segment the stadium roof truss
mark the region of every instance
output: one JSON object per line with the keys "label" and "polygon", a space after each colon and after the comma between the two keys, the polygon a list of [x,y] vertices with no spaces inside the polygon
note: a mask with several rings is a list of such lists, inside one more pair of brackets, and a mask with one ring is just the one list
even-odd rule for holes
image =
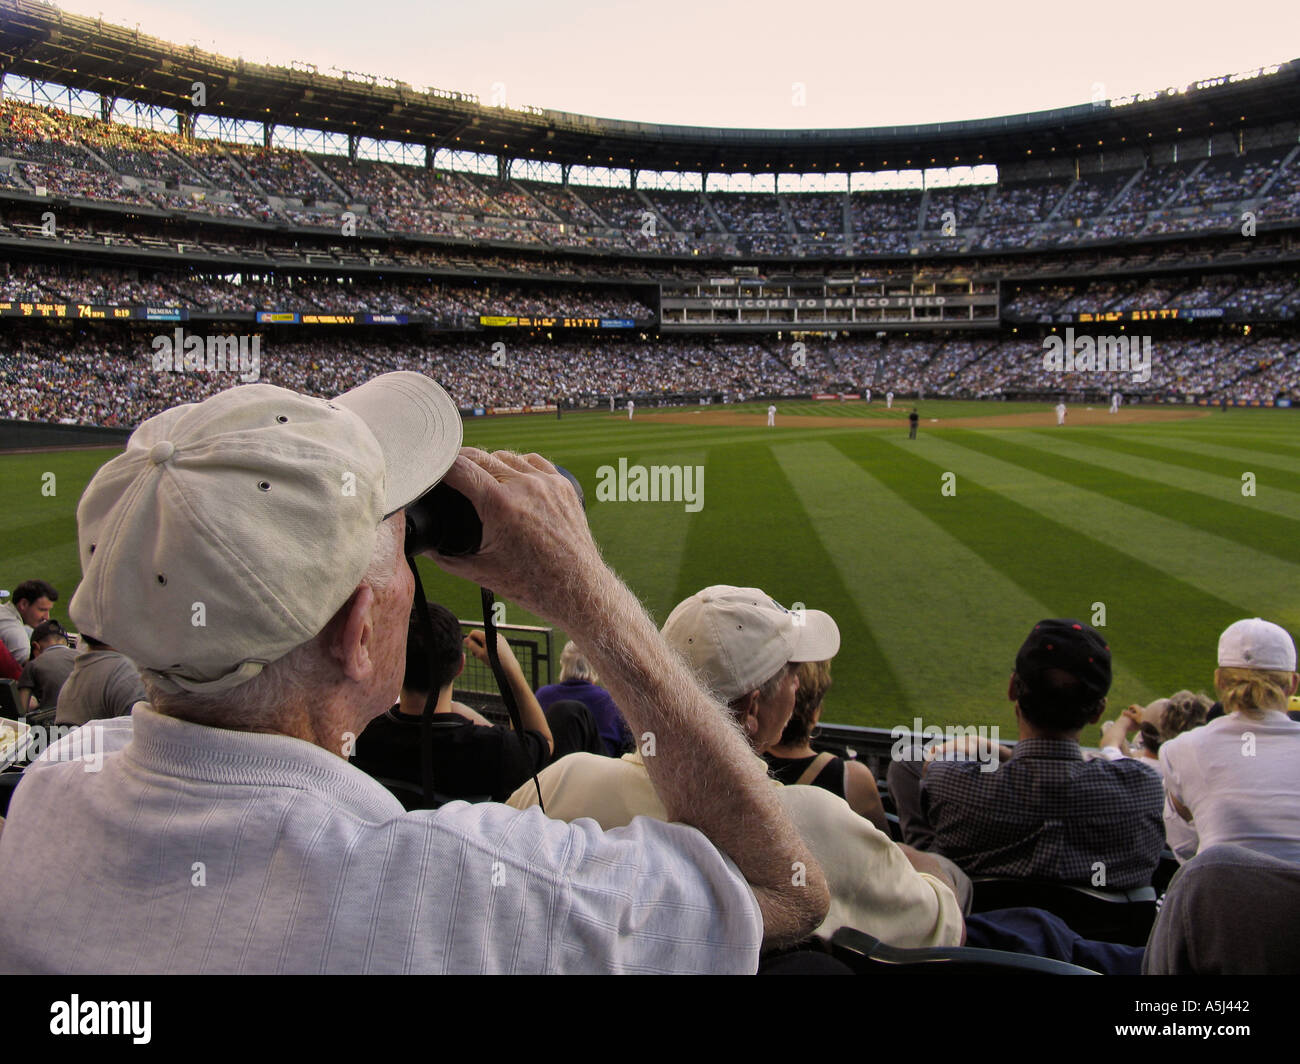
{"label": "stadium roof truss", "polygon": [[[1249,74],[1219,78],[1122,101],[1099,101],[1068,108],[960,122],[854,129],[776,130],[690,127],[611,120],[550,110],[485,105],[469,94],[417,88],[391,79],[323,76],[312,69],[268,67],[181,46],[32,0],[0,0],[0,72],[187,113],[198,111],[210,115],[543,162],[640,170],[718,173],[827,173],[1001,164],[1127,146],[1216,134],[1293,119],[1300,110],[1300,59]],[[191,102],[195,82],[203,84],[207,103],[196,109]]]}

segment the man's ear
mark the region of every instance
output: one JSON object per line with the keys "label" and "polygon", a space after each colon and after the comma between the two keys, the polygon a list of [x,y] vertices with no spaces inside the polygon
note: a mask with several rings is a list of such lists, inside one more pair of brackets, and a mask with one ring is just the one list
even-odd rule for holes
{"label": "man's ear", "polygon": [[460,662],[456,671],[455,676],[458,677],[462,674],[466,663],[466,657],[464,652],[462,649],[460,656]]}
{"label": "man's ear", "polygon": [[759,723],[758,716],[759,694],[758,690],[754,690],[743,696],[733,704],[736,717],[748,737],[757,734]]}
{"label": "man's ear", "polygon": [[1018,701],[1019,693],[1018,677],[1014,670],[1010,676],[1007,695],[1008,699],[1014,702]]}
{"label": "man's ear", "polygon": [[338,661],[344,673],[350,680],[360,681],[369,677],[374,669],[373,651],[376,634],[374,613],[376,598],[373,589],[367,584],[362,584],[337,616],[340,621],[330,647],[331,655]]}

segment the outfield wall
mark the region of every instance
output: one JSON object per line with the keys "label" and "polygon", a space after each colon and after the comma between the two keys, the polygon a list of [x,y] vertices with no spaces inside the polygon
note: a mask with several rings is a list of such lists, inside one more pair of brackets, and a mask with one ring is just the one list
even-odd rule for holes
{"label": "outfield wall", "polygon": [[12,419],[0,419],[0,451],[102,446],[123,446],[132,430],[121,428],[53,424]]}

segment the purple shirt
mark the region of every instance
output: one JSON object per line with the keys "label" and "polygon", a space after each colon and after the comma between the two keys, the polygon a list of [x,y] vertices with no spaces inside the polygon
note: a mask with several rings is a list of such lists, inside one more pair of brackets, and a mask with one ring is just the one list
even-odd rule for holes
{"label": "purple shirt", "polygon": [[603,688],[583,680],[570,680],[557,684],[543,686],[536,693],[539,704],[545,710],[558,701],[577,700],[587,706],[596,724],[599,733],[609,756],[616,757],[621,756],[631,738],[629,730],[617,706],[608,692]]}

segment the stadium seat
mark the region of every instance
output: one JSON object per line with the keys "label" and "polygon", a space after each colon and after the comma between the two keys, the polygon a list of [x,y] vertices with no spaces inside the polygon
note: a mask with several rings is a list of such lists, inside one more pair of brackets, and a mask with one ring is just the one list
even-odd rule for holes
{"label": "stadium seat", "polygon": [[1145,945],[1156,916],[1156,891],[1151,885],[1123,891],[1110,891],[1044,880],[985,876],[971,876],[974,889],[972,912],[982,913],[1011,908],[1038,908],[1059,916],[1071,929],[1084,938],[1136,946]]}
{"label": "stadium seat", "polygon": [[57,708],[55,705],[49,707],[35,710],[27,715],[24,719],[29,726],[38,726],[45,727],[53,724],[55,719]]}
{"label": "stadium seat", "polygon": [[831,939],[831,954],[859,974],[937,974],[954,975],[984,973],[1018,974],[1093,975],[1100,973],[1061,961],[996,950],[967,947],[938,947],[906,949],[888,945],[869,935],[851,928],[840,928]]}

